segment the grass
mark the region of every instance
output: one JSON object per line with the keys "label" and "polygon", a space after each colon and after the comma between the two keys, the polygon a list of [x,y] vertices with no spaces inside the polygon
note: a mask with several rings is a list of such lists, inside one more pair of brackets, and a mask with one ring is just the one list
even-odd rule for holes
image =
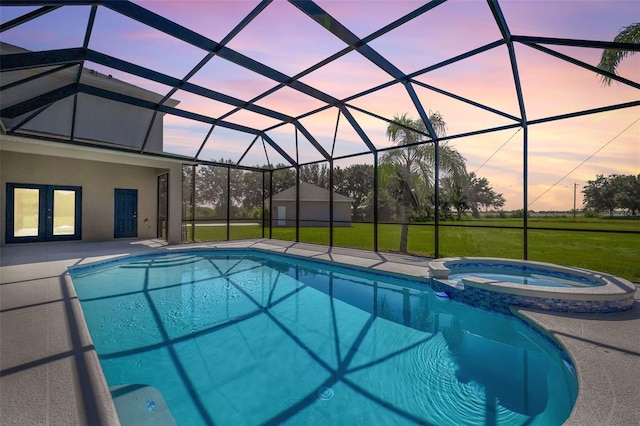
{"label": "grass", "polygon": [[[622,277],[634,282],[640,283],[640,236],[636,234],[597,232],[593,230],[640,230],[640,220],[611,220],[585,219],[581,220],[549,218],[545,220],[530,220],[528,235],[528,259],[596,270]],[[498,228],[521,226],[523,220],[497,219],[465,222],[445,222],[444,225],[453,223],[471,226],[441,226],[439,234],[439,257],[462,256],[478,256],[523,259],[523,229]],[[334,246],[373,250],[373,224],[354,223],[349,227],[334,227]],[[408,249],[411,254],[433,256],[435,252],[434,227],[423,224],[411,224],[409,228]],[[378,251],[398,251],[401,226],[396,224],[378,224]],[[300,227],[299,242],[329,245],[329,229],[318,227]],[[226,227],[196,227],[196,241],[215,241],[228,239]],[[229,231],[231,240],[262,237],[262,228],[258,226],[232,226]],[[296,236],[295,228],[273,228],[272,238],[295,242]],[[572,231],[560,230],[556,228],[566,228]],[[265,237],[270,236],[265,228]]]}
{"label": "grass", "polygon": [[[622,231],[636,231],[640,232],[640,219],[630,218],[588,218],[580,217],[575,219],[568,217],[531,217],[528,220],[528,228],[557,228],[587,230]],[[522,227],[523,219],[519,218],[500,219],[486,218],[479,220],[475,219],[465,220],[458,222],[445,222],[445,224],[462,224],[465,226],[487,226]]]}

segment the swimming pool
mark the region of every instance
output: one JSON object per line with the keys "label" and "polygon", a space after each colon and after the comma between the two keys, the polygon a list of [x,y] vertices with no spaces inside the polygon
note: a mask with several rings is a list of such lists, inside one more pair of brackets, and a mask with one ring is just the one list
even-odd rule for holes
{"label": "swimming pool", "polygon": [[[565,353],[520,320],[434,297],[432,289],[423,282],[254,250],[197,250],[135,257],[69,269],[109,386],[147,384],[159,390],[178,424],[463,424],[560,424],[568,417],[576,398],[577,380]],[[153,401],[143,401],[152,416]]]}

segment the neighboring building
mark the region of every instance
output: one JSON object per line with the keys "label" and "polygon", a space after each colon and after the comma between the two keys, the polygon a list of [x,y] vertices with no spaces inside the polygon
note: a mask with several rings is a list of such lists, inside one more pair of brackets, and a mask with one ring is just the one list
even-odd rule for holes
{"label": "neighboring building", "polygon": [[[164,96],[85,68],[78,79],[79,66],[75,65],[57,70],[52,67],[21,69],[3,73],[0,103],[0,209],[5,212],[0,222],[0,245],[11,243],[68,240],[103,241],[118,238],[162,238],[171,243],[181,243],[182,160],[162,158],[163,140],[163,114],[158,113],[152,121],[154,111],[124,103],[90,93],[109,93],[158,104]],[[3,55],[26,53],[24,49],[0,42],[0,50]],[[18,125],[20,136],[5,134]],[[142,155],[142,140],[147,140],[143,151],[159,155]],[[85,88],[84,92],[72,92],[78,84]],[[165,104],[175,106],[177,101],[170,99]]]}
{"label": "neighboring building", "polygon": [[[330,191],[309,183],[301,182],[299,191],[300,195],[300,219],[299,223],[300,227],[328,227],[330,219]],[[296,185],[276,194],[272,198],[272,227],[296,226]],[[351,226],[351,210],[353,199],[338,193],[333,192],[333,216],[334,226]],[[265,205],[269,204],[268,198]]]}

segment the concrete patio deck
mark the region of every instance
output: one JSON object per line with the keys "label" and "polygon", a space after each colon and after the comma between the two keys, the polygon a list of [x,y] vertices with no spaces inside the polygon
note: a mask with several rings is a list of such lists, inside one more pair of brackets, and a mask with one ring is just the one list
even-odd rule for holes
{"label": "concrete patio deck", "polygon": [[[426,276],[428,259],[416,257],[271,240],[251,240],[168,247],[156,240],[128,240],[102,243],[70,243],[14,245],[0,248],[0,425],[53,425],[66,424],[115,425],[119,422],[77,300],[66,270],[68,266],[83,264],[128,254],[139,254],[152,251],[167,251],[187,247],[254,247],[417,276]],[[516,313],[536,323],[564,345],[575,363],[579,379],[579,393],[573,413],[566,423],[572,425],[640,425],[640,303],[637,292],[633,309],[624,313],[594,315],[564,314],[518,309]]]}

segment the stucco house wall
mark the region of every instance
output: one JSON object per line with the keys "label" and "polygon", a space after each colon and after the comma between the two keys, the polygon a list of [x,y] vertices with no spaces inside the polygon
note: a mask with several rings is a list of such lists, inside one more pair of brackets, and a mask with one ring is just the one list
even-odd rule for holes
{"label": "stucco house wall", "polygon": [[[311,226],[315,227],[328,226],[329,216],[330,216],[329,205],[328,201],[303,201],[300,206],[300,226]],[[333,213],[334,226],[350,226],[351,222],[351,202],[334,202]]]}
{"label": "stucco house wall", "polygon": [[[182,164],[177,160],[171,160],[154,155],[140,155],[141,144],[146,140],[145,152],[163,153],[163,114],[154,115],[154,111],[81,92],[74,96],[68,95],[53,103],[26,122],[22,122],[26,114],[33,112],[28,99],[62,89],[63,93],[75,84],[78,77],[78,67],[72,67],[42,76],[39,69],[20,69],[3,74],[3,89],[0,103],[3,113],[0,124],[0,206],[4,214],[0,221],[0,244],[5,245],[7,183],[26,184],[82,186],[82,241],[104,241],[114,239],[114,189],[136,189],[138,194],[137,207],[137,238],[155,238],[157,234],[157,177],[168,172],[169,178],[167,241],[172,244],[181,243]],[[103,91],[158,103],[165,96],[83,67],[79,83],[88,91]],[[19,54],[29,51],[0,41],[0,53],[5,54]],[[19,124],[20,137],[5,134]],[[110,149],[115,145],[128,148],[131,152],[120,152]],[[168,99],[166,105],[177,106],[178,100]],[[10,86],[14,81],[22,84]]]}
{"label": "stucco house wall", "polygon": [[[272,219],[272,227],[284,226],[291,227],[296,225],[296,209],[294,201],[279,201],[277,202],[274,200],[272,208],[273,208]],[[278,217],[278,206],[284,206],[286,210],[285,220],[283,224],[282,219]]]}
{"label": "stucco house wall", "polygon": [[[114,239],[114,188],[138,189],[138,238],[155,238],[157,234],[157,176],[169,172],[169,210],[168,239],[170,243],[180,243],[181,211],[181,163],[115,153],[104,153],[96,150],[62,147],[57,144],[38,142],[28,143],[21,137],[18,142],[3,134],[0,138],[0,208],[6,212],[6,184],[11,183],[82,186],[82,241],[106,241]],[[4,214],[0,222],[0,241],[4,246],[6,220]]]}

